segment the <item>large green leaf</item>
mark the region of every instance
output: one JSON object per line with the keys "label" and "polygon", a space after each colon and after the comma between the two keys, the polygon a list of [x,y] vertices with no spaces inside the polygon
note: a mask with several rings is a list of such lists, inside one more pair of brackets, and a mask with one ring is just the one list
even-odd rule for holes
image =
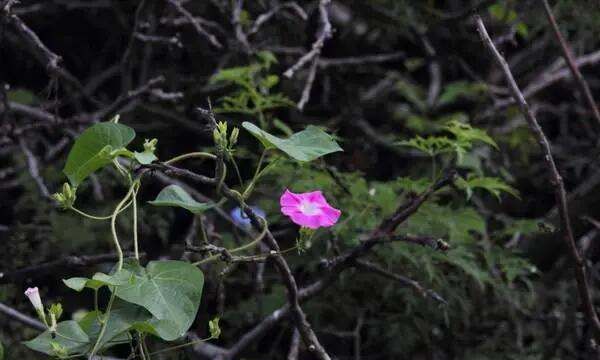
{"label": "large green leaf", "polygon": [[71,320],[57,323],[56,335],[54,338],[48,330],[44,332],[32,340],[24,342],[24,345],[33,350],[47,354],[52,356],[57,354],[57,349],[64,350],[69,355],[84,352],[90,345],[90,340],[88,336],[76,321]]}
{"label": "large green leaf", "polygon": [[127,269],[134,274],[134,280],[128,284],[116,287],[116,296],[128,302],[144,307],[157,319],[150,321],[150,325],[162,332],[160,336],[169,340],[183,336],[189,328],[194,320],[200,303],[204,280],[203,273],[195,266],[189,263],[180,261],[151,261],[146,268],[131,264],[127,264]]}
{"label": "large green leaf", "polygon": [[308,126],[305,130],[295,133],[286,139],[279,138],[266,132],[249,122],[245,122],[241,125],[255,136],[267,149],[276,148],[284,152],[296,160],[305,162],[311,161],[327,154],[343,150],[331,136],[316,126]]}
{"label": "large green leaf", "polygon": [[213,204],[201,203],[193,199],[184,189],[177,185],[169,185],[163,189],[158,195],[155,200],[148,202],[151,204],[157,206],[182,207],[193,213],[201,213],[215,206]]}
{"label": "large green leaf", "polygon": [[110,122],[105,122],[96,124],[85,130],[77,139],[68,156],[64,171],[69,180],[74,187],[78,186],[82,181],[95,171],[110,163],[112,160],[111,152],[115,150],[123,149],[134,139],[135,135],[134,130],[127,126],[118,123]]}
{"label": "large green leaf", "polygon": [[[129,331],[137,325],[151,320],[152,316],[148,311],[141,307],[127,302],[116,299],[111,309],[106,325],[106,329],[99,343],[100,349],[121,343],[129,341],[131,337]],[[95,344],[100,333],[102,325],[99,320],[100,312],[92,311],[85,315],[78,323],[91,340],[90,343]]]}

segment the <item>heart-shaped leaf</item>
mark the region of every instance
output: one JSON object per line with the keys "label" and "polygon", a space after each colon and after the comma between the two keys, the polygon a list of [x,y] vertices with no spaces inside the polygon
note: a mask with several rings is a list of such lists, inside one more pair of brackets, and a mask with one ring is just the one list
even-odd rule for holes
{"label": "heart-shaped leaf", "polygon": [[276,148],[284,152],[294,159],[304,162],[311,161],[327,154],[343,150],[333,138],[332,136],[315,126],[309,126],[304,130],[293,134],[286,139],[279,138],[266,132],[249,122],[245,122],[241,125],[256,137],[263,145],[266,149]]}
{"label": "heart-shaped leaf", "polygon": [[95,171],[110,163],[113,159],[111,152],[125,148],[134,138],[135,134],[134,130],[129,127],[122,124],[111,122],[105,122],[96,124],[87,129],[78,137],[69,154],[65,165],[64,172],[73,186],[76,187],[86,178]]}
{"label": "heart-shaped leaf", "polygon": [[179,207],[184,208],[195,214],[201,213],[215,206],[213,204],[201,203],[193,199],[184,189],[177,185],[169,185],[161,190],[155,200],[148,202],[153,205],[158,206]]}
{"label": "heart-shaped leaf", "polygon": [[32,340],[24,342],[24,345],[33,350],[44,353],[51,356],[58,355],[64,351],[63,355],[69,355],[83,352],[90,347],[90,340],[88,336],[76,321],[71,320],[57,323],[56,334],[54,337],[49,330],[44,332]]}
{"label": "heart-shaped leaf", "polygon": [[115,294],[119,299],[144,307],[157,319],[149,324],[164,332],[159,336],[170,338],[168,340],[183,336],[189,328],[194,320],[200,303],[204,280],[203,273],[195,266],[189,263],[181,261],[152,261],[144,268],[134,264],[127,264],[127,269],[133,273],[133,281],[127,284],[116,287]]}

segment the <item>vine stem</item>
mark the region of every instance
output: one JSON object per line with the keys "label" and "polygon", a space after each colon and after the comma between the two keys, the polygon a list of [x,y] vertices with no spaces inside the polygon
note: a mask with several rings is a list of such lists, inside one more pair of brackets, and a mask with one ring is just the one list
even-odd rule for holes
{"label": "vine stem", "polygon": [[253,177],[251,181],[245,190],[242,196],[245,199],[249,196],[261,172],[261,168],[268,150],[269,149],[264,149],[262,152],[260,157]]}
{"label": "vine stem", "polygon": [[106,331],[110,315],[110,312],[115,298],[116,288],[113,288],[111,294],[106,310],[103,321],[101,329],[99,333],[98,338],[92,349],[88,358],[88,360],[93,360],[96,354],[99,349],[101,341]]}
{"label": "vine stem", "polygon": [[[79,214],[87,218],[94,220],[106,220],[111,219],[112,215],[102,216],[98,216],[89,214],[83,211],[72,206],[72,207],[69,208],[78,214]],[[131,202],[128,202],[119,212],[119,213],[126,210],[131,204]]]}
{"label": "vine stem", "polygon": [[115,248],[118,256],[117,271],[121,270],[123,266],[123,252],[119,242],[116,230],[116,222],[117,216],[124,205],[129,199],[132,195],[137,182],[136,180],[130,187],[126,195],[117,206],[114,211],[111,217],[111,231]]}
{"label": "vine stem", "polygon": [[138,235],[138,230],[137,207],[137,195],[139,182],[135,182],[133,186],[134,190],[132,194],[133,214],[133,232],[134,250],[134,254],[135,258],[139,263],[139,258]]}
{"label": "vine stem", "polygon": [[210,153],[204,152],[192,152],[190,153],[182,154],[164,162],[166,164],[171,164],[190,158],[198,158],[211,159],[213,160],[217,158],[216,155]]}

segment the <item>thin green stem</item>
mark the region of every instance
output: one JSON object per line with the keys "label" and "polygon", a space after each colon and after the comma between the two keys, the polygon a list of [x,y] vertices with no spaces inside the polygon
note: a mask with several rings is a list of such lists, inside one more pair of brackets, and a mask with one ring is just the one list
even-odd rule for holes
{"label": "thin green stem", "polygon": [[210,340],[214,338],[212,336],[207,338],[203,339],[196,340],[186,343],[178,345],[163,349],[155,351],[156,352],[149,353],[149,355],[154,355],[176,350],[183,348],[203,342],[209,341]]}
{"label": "thin green stem", "polygon": [[137,182],[135,182],[130,186],[129,190],[125,196],[117,206],[114,211],[111,217],[111,231],[113,240],[118,256],[117,271],[121,270],[123,266],[123,252],[119,242],[116,230],[116,222],[117,216],[124,205],[129,199],[132,195]]}
{"label": "thin green stem", "polygon": [[261,168],[267,153],[268,149],[264,149],[260,157],[253,177],[251,181],[244,191],[242,197],[245,199],[249,196],[253,189],[256,181],[261,173]]}
{"label": "thin green stem", "polygon": [[134,253],[135,259],[139,261],[138,235],[138,229],[137,206],[137,189],[139,186],[139,182],[135,182],[133,186],[135,188],[132,195],[133,213],[133,235],[134,249]]}
{"label": "thin green stem", "polygon": [[239,168],[236,162],[234,157],[230,155],[229,157],[232,163],[238,179],[241,188],[243,186],[243,182]]}
{"label": "thin green stem", "polygon": [[142,360],[147,360],[146,356],[145,355],[145,349],[143,345],[144,340],[143,337],[142,333],[138,332],[138,349],[140,356]]}
{"label": "thin green stem", "polygon": [[199,215],[199,225],[203,242],[205,244],[209,244],[208,238],[204,224],[203,220],[202,215]]}
{"label": "thin green stem", "polygon": [[96,354],[100,347],[101,341],[106,331],[110,315],[110,313],[115,297],[116,287],[112,289],[111,296],[105,312],[103,321],[102,322],[102,326],[99,333],[98,338],[92,349],[88,358],[88,360],[92,360]]}
{"label": "thin green stem", "polygon": [[[94,220],[107,220],[111,218],[113,214],[105,216],[100,216],[92,215],[83,211],[72,206],[70,209],[79,214],[87,218]],[[119,211],[121,212],[125,210],[131,205],[131,201],[130,201]]]}
{"label": "thin green stem", "polygon": [[190,158],[196,158],[211,159],[213,160],[217,158],[216,155],[210,153],[204,152],[190,152],[192,153],[188,153],[177,156],[163,163],[168,165]]}
{"label": "thin green stem", "polygon": [[99,303],[98,298],[99,294],[98,293],[98,289],[94,289],[94,309],[98,314],[99,310]]}
{"label": "thin green stem", "polygon": [[147,353],[147,360],[151,360],[151,355],[152,355],[149,350],[147,344],[145,340],[146,340],[145,334],[144,336],[143,334],[142,341],[142,347],[145,353],[146,355]]}

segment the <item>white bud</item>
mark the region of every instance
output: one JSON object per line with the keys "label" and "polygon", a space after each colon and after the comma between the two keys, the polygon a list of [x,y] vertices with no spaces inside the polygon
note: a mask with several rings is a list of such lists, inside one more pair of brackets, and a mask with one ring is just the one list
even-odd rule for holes
{"label": "white bud", "polygon": [[24,294],[28,297],[34,308],[37,312],[43,312],[43,306],[41,298],[39,294],[39,291],[37,287],[33,287],[35,288],[29,288],[26,290]]}

